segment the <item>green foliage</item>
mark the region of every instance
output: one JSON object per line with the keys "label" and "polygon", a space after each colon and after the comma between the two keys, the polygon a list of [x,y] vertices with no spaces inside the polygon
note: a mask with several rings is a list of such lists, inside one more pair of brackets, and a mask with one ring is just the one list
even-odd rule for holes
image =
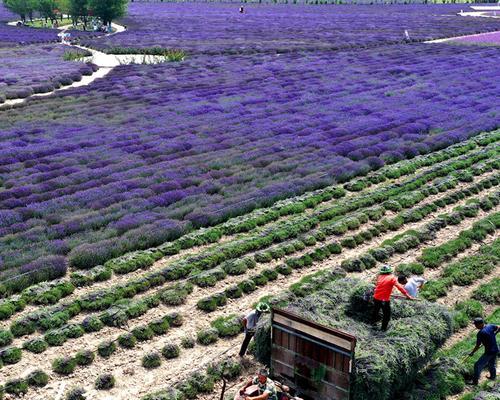
{"label": "green foliage", "polygon": [[14,379],[6,382],[5,385],[4,389],[6,393],[12,394],[17,396],[25,394],[28,392],[28,382],[24,379]]}
{"label": "green foliage", "polygon": [[33,353],[38,354],[43,352],[48,349],[48,345],[47,343],[44,339],[40,338],[36,338],[27,341],[23,343],[23,349],[24,349]]}
{"label": "green foliage", "polygon": [[65,399],[68,400],[86,400],[87,398],[84,393],[86,393],[84,389],[79,387],[77,387],[70,389],[66,394]]}
{"label": "green foliage", "polygon": [[74,371],[76,367],[76,361],[74,358],[68,357],[63,357],[61,358],[57,358],[53,361],[52,366],[53,371],[61,375],[68,375],[74,372]]}
{"label": "green foliage", "polygon": [[19,337],[31,334],[35,332],[36,330],[36,326],[34,322],[21,319],[22,320],[17,320],[12,323],[10,327],[10,330],[14,337]]}
{"label": "green foliage", "polygon": [[26,380],[29,386],[39,387],[43,387],[47,385],[49,378],[47,374],[44,371],[40,370],[36,370],[28,374]]}
{"label": "green foliage", "polygon": [[132,331],[132,333],[138,341],[146,341],[151,339],[154,337],[154,333],[152,329],[148,326],[141,326],[134,328]]}
{"label": "green foliage", "polygon": [[13,336],[11,332],[7,330],[0,330],[0,347],[4,347],[12,343],[14,337]]}
{"label": "green foliage", "polygon": [[177,358],[180,354],[180,349],[178,345],[171,343],[167,343],[162,349],[162,354],[166,359],[170,359]]}
{"label": "green foliage", "polygon": [[46,341],[49,346],[62,346],[67,340],[67,338],[65,334],[62,330],[54,330],[47,332],[44,336],[44,340]]}
{"label": "green foliage", "polygon": [[161,364],[161,357],[160,353],[156,352],[151,352],[146,354],[145,354],[142,359],[142,366],[147,369],[153,369],[159,367]]}
{"label": "green foliage", "polygon": [[181,346],[186,349],[193,348],[195,345],[195,341],[192,337],[188,336],[186,336],[181,339]]}
{"label": "green foliage", "polygon": [[487,283],[483,284],[474,291],[472,297],[477,300],[484,302],[488,304],[496,304],[496,305],[500,304],[500,278],[496,277]]}
{"label": "green foliage", "polygon": [[179,327],[183,325],[183,319],[182,315],[176,312],[174,312],[167,315],[166,318],[170,325],[174,327]]}
{"label": "green foliage", "polygon": [[243,295],[243,291],[242,290],[239,286],[235,285],[234,285],[227,287],[225,290],[225,294],[227,298],[229,298],[234,299],[239,298]]}
{"label": "green foliage", "polygon": [[0,358],[5,365],[15,364],[19,362],[21,360],[22,356],[22,351],[20,348],[14,347],[10,347],[0,352]]}
{"label": "green foliage", "polygon": [[97,390],[108,390],[112,389],[115,385],[115,379],[113,375],[111,374],[103,374],[99,376],[98,377],[95,382],[94,387]]}
{"label": "green foliage", "polygon": [[395,272],[399,275],[404,275],[408,277],[412,275],[422,275],[424,271],[424,267],[422,264],[418,263],[408,263],[406,264],[400,264],[396,267]]}
{"label": "green foliage", "polygon": [[118,342],[121,347],[126,348],[132,348],[136,346],[137,340],[135,336],[131,333],[123,333],[125,334],[121,334],[118,338]]}
{"label": "green foliage", "polygon": [[149,323],[149,327],[151,328],[155,335],[163,335],[163,334],[167,333],[170,328],[170,325],[167,319],[163,318],[152,321],[152,322]]}
{"label": "green foliage", "polygon": [[76,364],[80,366],[86,366],[92,364],[95,358],[95,353],[90,350],[81,350],[76,353],[75,358]]}
{"label": "green foliage", "polygon": [[197,335],[197,343],[206,346],[216,342],[218,339],[218,331],[214,328],[207,328],[209,329],[204,329],[198,332]]}
{"label": "green foliage", "polygon": [[218,332],[218,336],[223,337],[230,337],[238,335],[243,330],[242,319],[238,316],[233,314],[233,315],[226,316],[220,317],[215,320],[211,322],[211,326]]}
{"label": "green foliage", "polygon": [[455,305],[455,310],[464,312],[470,320],[477,317],[483,317],[484,310],[483,306],[480,301],[474,300],[467,300],[460,302]]}

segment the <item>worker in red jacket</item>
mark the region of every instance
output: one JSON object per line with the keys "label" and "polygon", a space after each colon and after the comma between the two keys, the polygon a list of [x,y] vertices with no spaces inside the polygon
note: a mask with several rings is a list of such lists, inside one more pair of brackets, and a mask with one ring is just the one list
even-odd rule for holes
{"label": "worker in red jacket", "polygon": [[399,276],[397,279],[392,273],[392,267],[386,265],[381,268],[376,284],[374,294],[374,299],[373,322],[376,323],[379,317],[380,308],[383,312],[382,330],[386,332],[391,316],[390,299],[394,286],[407,298],[411,300],[415,299],[405,290],[404,286],[407,282],[407,278],[404,276]]}

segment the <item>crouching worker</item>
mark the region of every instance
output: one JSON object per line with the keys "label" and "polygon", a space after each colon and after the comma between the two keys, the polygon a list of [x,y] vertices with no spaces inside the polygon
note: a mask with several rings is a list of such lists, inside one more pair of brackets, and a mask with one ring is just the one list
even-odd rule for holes
{"label": "crouching worker", "polygon": [[486,324],[482,318],[475,318],[474,323],[475,327],[478,329],[476,345],[469,356],[473,356],[478,349],[482,346],[484,346],[484,353],[477,361],[474,365],[474,375],[472,385],[478,385],[480,375],[483,369],[488,368],[490,375],[487,379],[496,380],[496,362],[499,352],[499,348],[497,343],[496,336],[500,330],[500,326],[492,324]]}
{"label": "crouching worker", "polygon": [[257,324],[263,312],[264,313],[269,312],[269,306],[264,303],[259,303],[256,307],[256,309],[251,311],[242,321],[244,327],[245,337],[243,342],[239,354],[242,358],[246,353],[249,344],[252,338],[255,334]]}
{"label": "crouching worker", "polygon": [[407,279],[404,275],[397,278],[392,274],[392,267],[386,265],[381,268],[376,284],[374,294],[374,307],[372,319],[374,324],[378,321],[380,309],[382,309],[383,314],[382,325],[382,330],[386,332],[391,316],[390,299],[394,286],[408,299],[413,300],[414,298],[407,292],[403,286],[407,283]]}
{"label": "crouching worker", "polygon": [[273,381],[268,378],[269,373],[266,369],[262,369],[257,373],[259,374],[252,379],[248,380],[245,386],[238,391],[240,392],[236,394],[235,400],[277,400],[277,392],[276,387]]}

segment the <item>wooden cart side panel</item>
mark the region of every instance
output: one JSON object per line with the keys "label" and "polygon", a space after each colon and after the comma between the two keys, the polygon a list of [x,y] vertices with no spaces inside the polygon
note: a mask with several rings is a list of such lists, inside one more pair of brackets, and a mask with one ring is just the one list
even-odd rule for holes
{"label": "wooden cart side panel", "polygon": [[302,397],[306,399],[339,400],[349,400],[351,369],[357,338],[344,332],[333,329],[302,318],[290,312],[277,309],[273,309],[272,320],[272,347],[271,366],[273,374],[299,390]]}

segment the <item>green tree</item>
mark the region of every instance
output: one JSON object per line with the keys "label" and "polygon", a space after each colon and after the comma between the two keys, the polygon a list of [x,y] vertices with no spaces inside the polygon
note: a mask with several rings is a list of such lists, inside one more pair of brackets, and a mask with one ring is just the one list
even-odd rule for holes
{"label": "green tree", "polygon": [[14,13],[19,15],[22,21],[25,22],[27,17],[28,18],[32,19],[36,6],[36,0],[4,0],[4,4],[8,9]]}
{"label": "green tree", "polygon": [[56,12],[59,8],[58,9],[59,6],[56,0],[38,0],[38,3],[36,8],[39,12],[41,16],[41,17],[45,18],[46,22],[49,18],[52,22],[57,18]]}
{"label": "green tree", "polygon": [[88,0],[89,15],[91,15],[100,18],[105,25],[110,24],[114,19],[119,18],[125,15],[127,8],[128,0]]}
{"label": "green tree", "polygon": [[78,23],[79,19],[83,22],[85,31],[87,29],[88,17],[89,13],[88,0],[69,0],[69,13],[72,17],[73,23]]}

